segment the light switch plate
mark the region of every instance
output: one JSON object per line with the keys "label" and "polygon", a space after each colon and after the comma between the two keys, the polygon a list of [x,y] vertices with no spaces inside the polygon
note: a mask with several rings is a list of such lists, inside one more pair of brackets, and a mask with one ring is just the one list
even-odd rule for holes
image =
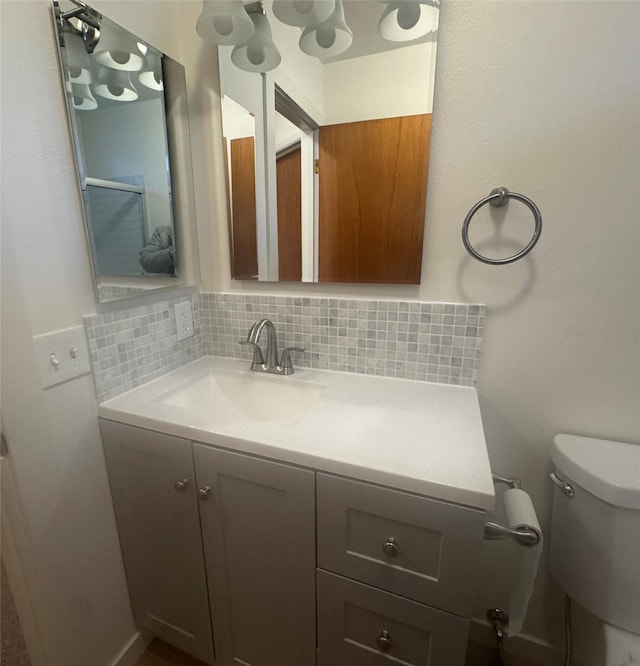
{"label": "light switch plate", "polygon": [[175,316],[177,331],[177,340],[179,341],[185,339],[194,335],[193,318],[191,301],[185,301],[174,305]]}
{"label": "light switch plate", "polygon": [[44,389],[53,386],[90,372],[89,351],[83,326],[78,326],[38,335],[33,337],[39,367]]}

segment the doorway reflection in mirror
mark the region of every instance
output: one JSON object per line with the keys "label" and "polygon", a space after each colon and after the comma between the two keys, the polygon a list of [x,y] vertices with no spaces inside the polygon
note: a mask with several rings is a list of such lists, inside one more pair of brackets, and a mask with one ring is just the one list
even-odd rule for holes
{"label": "doorway reflection in mirror", "polygon": [[[438,2],[427,3],[413,12],[430,30],[415,30],[390,4],[347,0],[343,2],[345,20],[353,34],[352,45],[341,54],[312,57],[302,49],[303,28],[279,20],[280,9],[269,0],[261,3],[283,62],[266,73],[250,73],[233,66],[230,46],[219,46],[221,90],[247,109],[254,119],[253,156],[256,231],[236,230],[236,215],[230,215],[233,278],[273,281],[334,282],[417,284],[420,279],[425,218],[436,50]],[[238,269],[238,255],[250,249],[253,263],[250,271]],[[387,30],[391,20],[398,24],[394,38],[403,37],[409,41],[392,41]],[[230,185],[231,209],[236,209],[234,187]]]}

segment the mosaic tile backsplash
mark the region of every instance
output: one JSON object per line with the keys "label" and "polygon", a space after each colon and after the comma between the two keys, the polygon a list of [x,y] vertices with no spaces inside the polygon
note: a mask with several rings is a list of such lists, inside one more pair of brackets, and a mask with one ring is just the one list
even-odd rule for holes
{"label": "mosaic tile backsplash", "polygon": [[[200,328],[200,297],[181,296],[171,299],[100,315],[85,316],[85,324],[98,401],[102,402],[178,368],[204,355],[204,341]],[[174,310],[174,304],[188,300],[192,301],[194,328],[194,336],[178,342]]]}
{"label": "mosaic tile backsplash", "polygon": [[[194,297],[185,296],[106,314],[86,317],[85,322],[99,403],[180,367],[206,354],[251,360],[253,351],[237,343],[245,339],[252,324],[258,319],[269,318],[275,325],[280,350],[287,346],[304,347],[305,354],[292,354],[294,366],[352,372],[468,386],[476,386],[485,311],[484,306],[475,304],[458,304],[409,301],[295,297],[238,294],[202,293]],[[178,343],[173,305],[190,298],[193,305],[195,335]]]}
{"label": "mosaic tile backsplash", "polygon": [[252,350],[238,344],[238,340],[245,339],[253,322],[264,317],[271,319],[275,326],[280,350],[286,346],[304,347],[306,353],[292,355],[294,366],[371,374],[470,386],[476,386],[484,317],[484,306],[473,304],[454,304],[407,301],[293,297],[235,294],[202,293],[200,313],[206,353],[213,355],[252,359]]}

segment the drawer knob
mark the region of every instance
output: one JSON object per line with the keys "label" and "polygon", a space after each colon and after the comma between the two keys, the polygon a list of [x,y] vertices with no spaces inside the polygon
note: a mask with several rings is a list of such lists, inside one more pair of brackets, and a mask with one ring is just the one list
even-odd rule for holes
{"label": "drawer knob", "polygon": [[178,492],[186,491],[185,490],[188,484],[188,480],[186,477],[185,479],[176,481],[174,484],[174,489]]}
{"label": "drawer knob", "polygon": [[201,500],[205,500],[206,499],[210,496],[211,492],[211,488],[208,486],[203,486],[205,487],[199,489],[198,492],[198,496]]}
{"label": "drawer knob", "polygon": [[389,557],[396,557],[399,553],[399,549],[397,541],[394,537],[389,537],[385,543],[382,548],[385,555]]}
{"label": "drawer knob", "polygon": [[383,629],[379,635],[376,639],[376,643],[379,649],[384,652],[389,651],[393,646],[393,642],[390,633],[387,629]]}

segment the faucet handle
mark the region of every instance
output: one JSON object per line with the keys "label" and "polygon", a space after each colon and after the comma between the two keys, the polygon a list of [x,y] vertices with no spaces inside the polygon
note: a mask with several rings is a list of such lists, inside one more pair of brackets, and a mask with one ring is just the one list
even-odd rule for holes
{"label": "faucet handle", "polygon": [[293,374],[293,369],[290,354],[292,352],[304,353],[306,349],[297,347],[286,347],[282,352],[280,364],[282,368],[290,371],[283,374]]}
{"label": "faucet handle", "polygon": [[240,340],[239,343],[241,345],[247,345],[253,347],[254,354],[253,358],[252,365],[264,365],[264,360],[262,352],[260,347],[257,343],[247,340]]}

